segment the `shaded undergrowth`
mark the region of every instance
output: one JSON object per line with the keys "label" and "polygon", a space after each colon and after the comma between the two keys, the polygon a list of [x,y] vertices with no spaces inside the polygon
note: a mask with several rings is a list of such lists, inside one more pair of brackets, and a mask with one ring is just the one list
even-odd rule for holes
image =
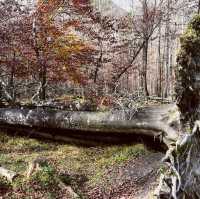
{"label": "shaded undergrowth", "polygon": [[[70,198],[69,194],[67,190],[59,186],[60,181],[67,187],[71,187],[81,198],[87,198],[87,195],[84,193],[85,187],[94,187],[101,183],[102,185],[107,170],[117,165],[123,164],[129,160],[149,153],[142,144],[115,146],[109,146],[87,147],[48,141],[49,140],[38,140],[25,137],[11,136],[1,132],[0,135],[0,165],[6,168],[15,171],[21,175],[12,183],[7,182],[5,178],[0,178],[0,195],[4,198]],[[40,169],[33,173],[30,178],[26,178],[26,174],[29,164],[38,157],[47,160],[45,164],[40,165]]]}

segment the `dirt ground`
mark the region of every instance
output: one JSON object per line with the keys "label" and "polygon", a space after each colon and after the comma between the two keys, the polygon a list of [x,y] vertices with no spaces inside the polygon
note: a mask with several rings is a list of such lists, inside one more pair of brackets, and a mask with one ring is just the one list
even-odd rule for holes
{"label": "dirt ground", "polygon": [[105,175],[104,182],[103,184],[89,191],[88,190],[88,194],[90,199],[151,199],[153,196],[153,192],[158,183],[157,181],[159,174],[159,169],[161,165],[161,160],[164,154],[160,153],[154,153],[150,153],[150,154],[138,157],[138,158],[130,160],[118,167],[118,166],[114,167],[107,171],[107,175]]}

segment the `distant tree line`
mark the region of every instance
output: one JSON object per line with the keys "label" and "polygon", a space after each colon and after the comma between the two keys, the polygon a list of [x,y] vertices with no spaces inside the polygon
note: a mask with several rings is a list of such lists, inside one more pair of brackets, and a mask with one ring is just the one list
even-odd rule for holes
{"label": "distant tree line", "polygon": [[[33,103],[58,98],[71,93],[75,92],[76,88],[80,88],[80,95],[90,98],[116,93],[124,92],[129,93],[137,93],[138,96],[155,96],[166,98],[173,95],[174,75],[176,64],[176,56],[179,45],[179,36],[183,31],[191,15],[199,12],[199,1],[167,0],[154,1],[146,0],[140,0],[136,9],[134,6],[131,12],[122,11],[110,1],[106,3],[105,10],[104,9],[105,1],[99,1],[95,3],[88,0],[72,0],[68,1],[62,0],[45,0],[33,1],[33,7],[28,6],[17,1],[4,0],[0,2],[0,80],[0,93],[1,101],[5,101],[10,104],[23,101]],[[115,15],[118,8],[120,15]],[[101,10],[98,9],[101,4]]]}

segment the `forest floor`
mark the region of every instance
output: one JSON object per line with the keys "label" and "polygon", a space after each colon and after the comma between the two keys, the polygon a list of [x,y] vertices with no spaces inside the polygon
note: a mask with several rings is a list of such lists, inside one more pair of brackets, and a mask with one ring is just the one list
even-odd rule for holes
{"label": "forest floor", "polygon": [[[11,199],[30,199],[50,199],[63,198],[67,199],[74,198],[97,199],[134,199],[151,198],[150,195],[156,184],[156,180],[159,175],[161,165],[160,161],[163,155],[162,153],[156,152],[148,149],[142,144],[115,146],[102,146],[90,147],[78,146],[73,144],[59,143],[43,140],[34,139],[25,137],[11,136],[1,132],[0,135],[0,165],[4,167],[20,174],[12,183],[8,182],[5,178],[0,178],[0,198]],[[39,169],[35,170],[30,177],[26,177],[29,164],[37,158],[41,158],[46,161],[40,165]]]}

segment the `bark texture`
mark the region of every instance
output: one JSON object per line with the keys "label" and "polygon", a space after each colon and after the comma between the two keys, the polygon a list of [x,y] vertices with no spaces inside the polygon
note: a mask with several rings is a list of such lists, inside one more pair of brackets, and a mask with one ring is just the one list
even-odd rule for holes
{"label": "bark texture", "polygon": [[142,108],[137,110],[117,110],[105,112],[91,112],[69,111],[65,111],[45,110],[41,108],[33,109],[18,109],[0,108],[0,120],[1,124],[21,125],[29,127],[51,128],[56,129],[67,129],[91,132],[108,132],[112,133],[116,132],[123,133],[143,134],[149,136],[155,137],[157,136],[166,137],[170,140],[177,140],[176,128],[179,128],[179,117],[178,110],[176,106],[172,104],[168,105],[158,106]]}

